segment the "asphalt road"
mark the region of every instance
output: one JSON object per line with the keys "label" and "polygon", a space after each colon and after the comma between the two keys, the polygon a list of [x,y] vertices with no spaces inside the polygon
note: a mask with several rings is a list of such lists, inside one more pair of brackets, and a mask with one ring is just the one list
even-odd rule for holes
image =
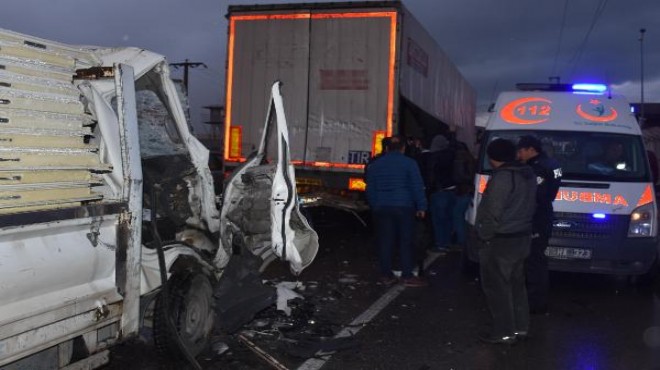
{"label": "asphalt road", "polygon": [[[551,309],[547,315],[532,315],[529,340],[510,347],[481,344],[476,336],[488,324],[488,313],[477,280],[460,271],[460,253],[454,252],[437,258],[425,272],[431,286],[423,288],[386,287],[378,284],[374,249],[369,230],[361,227],[347,214],[327,214],[314,217],[322,241],[318,258],[298,279],[306,288],[299,293],[306,299],[291,301],[292,314],[288,317],[272,308],[261,313],[241,330],[243,335],[286,368],[325,369],[535,369],[660,369],[660,284],[637,287],[607,276],[559,273],[551,275]],[[203,369],[270,369],[275,368],[259,357],[234,335],[216,333],[212,347],[197,358]],[[122,345],[111,352],[111,362],[105,369],[166,369],[183,367],[156,356],[146,332],[144,340]],[[274,264],[264,274],[271,282],[296,281],[282,265]],[[339,350],[320,361],[315,353],[320,348]],[[383,296],[391,301],[383,307],[372,307]],[[332,339],[344,329],[353,334],[343,339]],[[356,317],[363,318],[366,310],[373,319],[355,324]]]}

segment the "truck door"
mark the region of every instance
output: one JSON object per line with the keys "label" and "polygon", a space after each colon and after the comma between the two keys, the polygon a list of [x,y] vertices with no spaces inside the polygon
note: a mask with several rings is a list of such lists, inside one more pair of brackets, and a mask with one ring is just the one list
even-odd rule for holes
{"label": "truck door", "polygon": [[314,165],[348,168],[361,168],[374,154],[381,138],[392,133],[394,78],[394,59],[396,19],[396,12],[346,12],[338,11],[331,13],[318,12],[311,15],[309,87],[307,126],[304,160]]}
{"label": "truck door", "polygon": [[229,162],[243,161],[250,153],[258,148],[266,112],[257,108],[267,103],[270,92],[266,87],[276,80],[282,81],[287,121],[292,138],[290,147],[291,159],[294,163],[324,168],[332,167],[361,169],[376,149],[374,145],[384,136],[391,134],[394,108],[394,70],[396,43],[396,11],[316,11],[289,13],[238,13],[230,15],[225,140],[225,160]]}
{"label": "truck door", "polygon": [[[299,210],[295,182],[295,173],[291,161],[289,133],[280,88],[280,82],[272,84],[271,96],[258,150],[240,167],[233,173],[224,192],[221,216],[221,241],[225,249],[229,250],[231,246],[238,246],[245,249],[267,261],[277,257],[290,263],[291,272],[298,274],[313,261],[318,249],[318,237]],[[271,142],[275,143],[274,147],[269,149]],[[272,152],[277,154],[273,157],[269,156]]]}
{"label": "truck door", "polygon": [[282,81],[286,87],[285,100],[290,103],[287,107],[288,124],[296,143],[290,148],[293,158],[302,159],[306,126],[308,99],[309,57],[309,36],[310,32],[309,13],[289,14],[231,15],[229,19],[229,34],[226,103],[225,151],[224,155],[226,162],[241,162],[251,153],[259,148],[267,112],[262,108],[269,103],[271,92],[269,88],[275,80]]}

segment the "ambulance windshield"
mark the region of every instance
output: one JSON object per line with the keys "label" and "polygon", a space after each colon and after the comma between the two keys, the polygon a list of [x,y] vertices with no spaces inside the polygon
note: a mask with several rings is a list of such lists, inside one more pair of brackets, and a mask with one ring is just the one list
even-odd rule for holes
{"label": "ambulance windshield", "polygon": [[566,131],[543,131],[501,130],[503,131],[490,131],[484,139],[480,157],[480,173],[487,173],[492,170],[485,152],[488,143],[498,138],[508,139],[515,143],[524,135],[532,135],[540,139],[543,145],[543,150],[547,155],[556,159],[561,163],[564,180],[580,180],[630,182],[650,182],[649,166],[642,142],[641,137],[633,135]]}

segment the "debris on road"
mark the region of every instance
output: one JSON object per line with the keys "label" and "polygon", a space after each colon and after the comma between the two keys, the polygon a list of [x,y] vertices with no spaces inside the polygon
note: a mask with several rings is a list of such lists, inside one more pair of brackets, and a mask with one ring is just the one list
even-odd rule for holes
{"label": "debris on road", "polygon": [[305,287],[299,282],[281,282],[276,285],[277,293],[277,309],[284,312],[287,316],[291,316],[291,309],[288,305],[288,301],[294,299],[299,298],[303,298],[300,294],[296,293],[293,289],[299,289]]}
{"label": "debris on road", "polygon": [[288,370],[288,368],[283,365],[265,351],[258,347],[244,335],[242,333],[238,335],[238,340],[245,345],[256,354],[274,368],[280,370]]}

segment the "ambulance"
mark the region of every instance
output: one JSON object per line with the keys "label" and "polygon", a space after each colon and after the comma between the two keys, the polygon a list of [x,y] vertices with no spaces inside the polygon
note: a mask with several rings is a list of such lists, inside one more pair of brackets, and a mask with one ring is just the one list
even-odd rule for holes
{"label": "ambulance", "polygon": [[478,205],[492,173],[485,149],[490,142],[499,138],[508,139],[516,143],[522,135],[532,135],[541,140],[545,153],[561,162],[562,182],[555,200],[551,239],[545,252],[550,270],[635,276],[652,273],[657,267],[657,209],[655,191],[640,127],[625,97],[613,95],[605,85],[584,84],[517,84],[518,91],[504,92],[499,95],[488,120],[480,149],[473,201],[466,214],[468,229],[468,240],[463,259],[467,264],[478,261],[479,242],[474,228]]}

